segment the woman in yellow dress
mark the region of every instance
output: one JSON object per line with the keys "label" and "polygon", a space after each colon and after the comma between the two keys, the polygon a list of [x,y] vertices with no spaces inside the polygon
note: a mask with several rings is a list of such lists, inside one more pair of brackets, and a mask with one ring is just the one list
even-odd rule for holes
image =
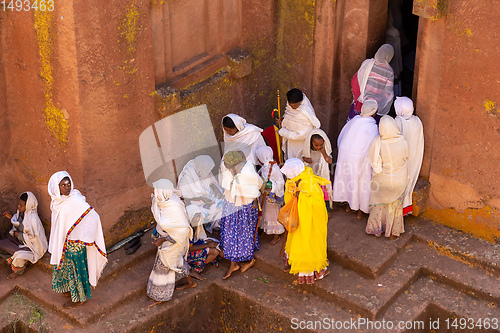
{"label": "woman in yellow dress", "polygon": [[326,207],[324,203],[324,195],[321,187],[331,183],[330,181],[315,175],[310,167],[305,167],[303,162],[295,157],[287,160],[281,171],[286,175],[288,179],[285,185],[285,204],[295,195],[298,197],[298,206],[299,224],[296,230],[288,234],[285,250],[288,263],[290,266],[289,274],[299,274],[298,283],[301,284],[305,283],[310,284],[328,275],[327,268],[328,264],[327,253],[327,230],[328,216]]}

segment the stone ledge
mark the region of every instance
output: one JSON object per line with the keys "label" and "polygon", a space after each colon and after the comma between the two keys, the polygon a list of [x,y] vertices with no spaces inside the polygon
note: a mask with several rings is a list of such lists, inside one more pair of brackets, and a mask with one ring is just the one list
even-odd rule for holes
{"label": "stone ledge", "polygon": [[180,92],[175,88],[171,86],[163,86],[153,92],[154,98],[154,102],[156,111],[161,118],[163,118],[175,112],[180,109],[181,105],[180,100]]}
{"label": "stone ledge", "polygon": [[413,0],[413,14],[425,18],[430,19],[434,21],[448,14],[448,10],[449,0]]}
{"label": "stone ledge", "polygon": [[236,79],[239,79],[251,74],[253,67],[253,63],[251,57],[249,53],[238,48],[236,48],[226,53],[231,71],[232,76]]}
{"label": "stone ledge", "polygon": [[413,204],[413,208],[412,215],[417,216],[422,215],[425,211],[427,207],[430,191],[430,187],[431,185],[427,179],[419,177],[415,186],[412,197]]}

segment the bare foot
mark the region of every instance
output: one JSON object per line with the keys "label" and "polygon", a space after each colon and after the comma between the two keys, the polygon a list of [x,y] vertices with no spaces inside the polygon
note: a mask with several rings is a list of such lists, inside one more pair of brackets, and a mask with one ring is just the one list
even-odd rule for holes
{"label": "bare foot", "polygon": [[245,264],[241,266],[241,272],[243,273],[245,272],[255,264],[255,258],[250,261],[251,262],[245,263]]}
{"label": "bare foot", "polygon": [[328,269],[324,274],[318,277],[315,277],[315,280],[320,280],[326,277],[330,274],[330,272]]}
{"label": "bare foot", "polygon": [[162,303],[162,301],[156,301],[152,299],[150,299],[144,303],[143,307],[145,308],[149,308],[153,307]]}
{"label": "bare foot", "polygon": [[348,203],[345,211],[347,212],[350,212],[351,210],[349,205]]}
{"label": "bare foot", "polygon": [[63,308],[68,309],[72,309],[76,307],[80,306],[84,304],[84,302],[68,302],[70,303],[65,303],[63,304]]}
{"label": "bare foot", "polygon": [[388,238],[391,240],[394,240],[398,238],[398,236],[392,235]]}
{"label": "bare foot", "polygon": [[268,244],[268,245],[273,246],[277,244],[280,240],[280,235],[276,235],[276,233],[273,238]]}
{"label": "bare foot", "polygon": [[190,271],[190,276],[191,276],[196,279],[201,281],[207,279],[203,277],[198,273],[194,271]]}
{"label": "bare foot", "polygon": [[65,297],[71,297],[71,292],[66,292],[61,294],[64,296]]}
{"label": "bare foot", "polygon": [[7,276],[8,281],[9,280],[13,280],[15,279],[20,275],[14,272],[10,274]]}
{"label": "bare foot", "polygon": [[291,268],[291,266],[290,265],[286,265],[284,269],[283,268],[283,272],[288,273],[290,272]]}
{"label": "bare foot", "polygon": [[177,288],[177,289],[182,290],[186,289],[195,288],[197,285],[197,283],[193,282],[191,283],[187,283]]}
{"label": "bare foot", "polygon": [[357,217],[358,219],[362,219],[363,217],[363,212],[360,210],[358,210]]}
{"label": "bare foot", "polygon": [[240,268],[241,267],[237,264],[232,262],[230,267],[229,268],[227,272],[223,277],[224,280],[230,277],[233,272],[239,270]]}

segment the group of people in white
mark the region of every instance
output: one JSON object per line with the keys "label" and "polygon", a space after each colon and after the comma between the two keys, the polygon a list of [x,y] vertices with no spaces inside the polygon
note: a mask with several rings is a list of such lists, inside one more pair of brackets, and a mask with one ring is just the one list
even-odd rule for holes
{"label": "group of people in white", "polygon": [[[273,246],[286,237],[285,257],[288,261],[285,270],[298,275],[298,282],[310,284],[327,276],[326,239],[328,218],[334,202],[347,203],[347,210],[358,211],[358,219],[369,213],[365,233],[394,238],[404,232],[403,216],[411,212],[413,190],[419,174],[423,153],[423,131],[421,121],[413,113],[413,103],[408,97],[397,97],[394,102],[396,118],[387,115],[394,99],[392,70],[388,63],[392,57],[392,46],[384,44],[373,59],[365,60],[351,82],[354,97],[348,119],[337,140],[338,153],[335,168],[330,167],[334,161],[331,143],[306,95],[296,88],[287,92],[287,102],[283,118],[277,120],[285,161],[281,169],[273,155],[273,149],[266,144],[259,127],[247,123],[245,119],[235,114],[227,114],[221,121],[224,135],[224,151],[219,167],[209,155],[199,155],[185,164],[175,184],[166,178],[154,181],[151,210],[157,224],[152,236],[158,251],[147,287],[148,303],[144,306],[153,306],[171,298],[178,280],[185,278],[188,282],[178,288],[194,288],[196,284],[193,279],[204,279],[201,274],[207,264],[218,266],[222,257],[230,261],[223,280],[239,270],[242,274],[255,264],[254,252],[259,249],[258,225],[265,233],[274,236],[268,243]],[[12,223],[10,242],[19,247],[8,260],[13,272],[8,278],[14,278],[23,273],[28,262],[35,263],[49,250],[53,267],[52,289],[71,298],[66,307],[72,307],[81,304],[91,297],[90,286],[95,286],[107,261],[105,245],[99,216],[79,191],[73,188],[73,181],[66,171],[54,173],[49,181],[48,190],[51,197],[51,226],[49,243],[37,213],[37,201],[32,192],[25,192],[20,196],[17,214],[3,213]],[[281,207],[294,197],[298,199],[299,228],[288,231],[278,218]],[[219,239],[208,237],[220,231]],[[334,170],[333,185],[330,172]],[[259,221],[259,207],[262,212]]]}

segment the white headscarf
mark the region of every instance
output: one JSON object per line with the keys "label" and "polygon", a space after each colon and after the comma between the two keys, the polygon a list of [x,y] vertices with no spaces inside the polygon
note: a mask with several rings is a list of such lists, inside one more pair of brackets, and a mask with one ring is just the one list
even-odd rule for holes
{"label": "white headscarf", "polygon": [[192,204],[188,206],[187,205],[186,210],[191,227],[196,229],[193,236],[193,243],[196,243],[200,239],[204,240],[208,238],[205,231],[203,226],[204,220],[203,212],[201,210],[196,204]]}
{"label": "white headscarf", "polygon": [[[329,138],[323,130],[319,129],[312,129],[308,134],[304,142],[304,146],[302,152],[302,156],[307,158],[311,158],[311,137],[315,134],[319,135],[323,138],[324,142],[325,151],[328,156],[331,156],[332,152],[331,144]],[[322,155],[319,160],[319,166],[313,166],[313,164],[303,163],[306,165],[311,167],[317,176],[319,176],[325,179],[330,180],[330,170],[329,165],[323,157]],[[333,198],[332,183],[326,185],[326,189],[328,193],[331,208],[333,208]]]}
{"label": "white headscarf", "polygon": [[[268,177],[271,166],[271,161],[273,161],[273,151],[271,147],[265,146],[266,147],[261,147],[256,151],[256,155],[259,160],[262,164],[262,167],[259,172],[263,180],[266,181]],[[284,188],[285,182],[282,174],[277,163],[273,163],[271,173],[269,179],[272,184],[271,192],[280,197],[284,197]]]}
{"label": "white headscarf", "polygon": [[206,155],[201,155],[189,161],[184,167],[178,179],[178,189],[180,190],[182,197],[187,199],[199,197],[205,197],[209,198],[213,195],[209,185],[216,182],[211,172],[215,164],[211,157]]}
{"label": "white headscarf", "polygon": [[372,99],[366,99],[363,104],[361,108],[361,116],[366,117],[370,117],[377,113],[378,107],[378,102]]}
{"label": "white headscarf", "polygon": [[[34,264],[45,254],[48,246],[44,228],[37,212],[38,201],[33,193],[28,191],[27,193],[26,209],[24,214],[24,218],[22,222],[23,226],[23,239],[26,246],[30,249],[31,253],[20,253],[16,252],[13,256],[14,259],[17,256],[23,259],[28,260]],[[19,218],[19,211],[10,219],[14,223],[18,222]]]}
{"label": "white headscarf", "polygon": [[165,179],[161,179],[153,183],[154,189],[152,196],[152,203],[151,210],[157,223],[157,230],[160,235],[164,236],[169,235],[176,243],[165,241],[158,249],[160,258],[163,264],[169,268],[177,272],[182,272],[184,265],[184,259],[186,258],[189,247],[189,240],[192,236],[192,231],[184,205],[179,198],[174,192],[174,187],[170,180]]}
{"label": "white headscarf", "polygon": [[411,99],[407,97],[396,97],[396,99],[394,102],[394,106],[397,116],[404,117],[402,118],[408,119],[413,115],[414,109],[413,103]]}
{"label": "white headscarf", "polygon": [[[92,286],[96,286],[103,269],[107,262],[106,250],[105,245],[100,218],[97,213],[86,201],[86,199],[78,190],[74,189],[74,184],[69,174],[65,171],[61,171],[53,174],[50,179],[48,185],[48,192],[51,197],[51,228],[48,251],[52,254],[50,262],[53,265],[57,265],[59,269],[63,259],[65,246],[68,240],[79,241],[87,244],[87,261],[88,265],[89,281]],[[67,176],[71,182],[71,190],[69,196],[61,195],[59,187],[59,183]],[[88,212],[70,232],[70,230],[86,211]]]}
{"label": "white headscarf", "polygon": [[300,173],[304,171],[305,169],[304,163],[299,159],[295,158],[291,158],[286,161],[284,165],[281,169],[281,172],[286,175],[287,178],[290,179],[297,177]]}
{"label": "white headscarf", "polygon": [[206,155],[199,155],[193,159],[193,162],[194,168],[199,177],[203,179],[204,178],[208,177],[212,171],[215,165],[214,161],[213,160],[210,156]]}
{"label": "white headscarf", "polygon": [[225,117],[229,117],[233,122],[238,130],[234,135],[229,135],[224,130],[224,153],[231,151],[242,151],[245,155],[247,159],[251,161],[254,165],[258,165],[254,155],[257,148],[265,145],[261,132],[264,130],[252,124],[247,124],[245,119],[235,114],[229,114]]}
{"label": "white headscarf", "polygon": [[384,63],[388,64],[390,62],[394,55],[394,49],[392,45],[388,44],[383,44],[378,50],[375,55],[374,57],[375,61],[379,62],[380,63]]}

